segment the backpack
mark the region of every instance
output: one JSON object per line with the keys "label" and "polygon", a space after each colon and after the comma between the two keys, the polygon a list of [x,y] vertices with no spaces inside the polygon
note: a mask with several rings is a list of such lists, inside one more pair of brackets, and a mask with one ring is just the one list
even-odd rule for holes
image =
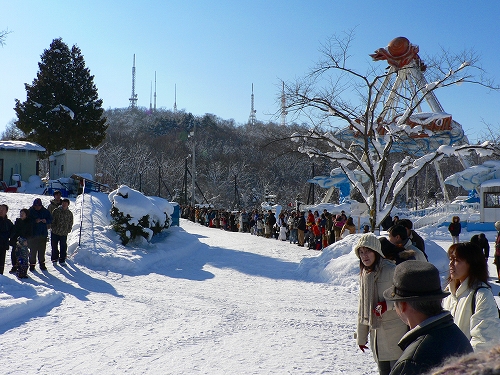
{"label": "backpack", "polygon": [[[480,286],[474,290],[472,301],[472,306],[471,304],[472,310],[472,314],[476,313],[475,312],[476,302],[476,295],[478,290],[482,288],[490,289],[491,290],[489,287],[484,286]],[[499,317],[500,319],[500,310],[497,304],[497,309]],[[495,302],[496,304],[496,299]]]}

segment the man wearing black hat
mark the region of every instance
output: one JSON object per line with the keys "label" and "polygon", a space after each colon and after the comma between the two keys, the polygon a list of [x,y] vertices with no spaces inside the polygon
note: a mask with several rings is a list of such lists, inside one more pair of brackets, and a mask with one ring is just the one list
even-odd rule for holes
{"label": "man wearing black hat", "polygon": [[426,373],[430,369],[441,364],[448,357],[463,355],[472,352],[472,348],[467,338],[454,322],[450,313],[442,309],[441,300],[450,293],[442,291],[438,269],[431,263],[413,260],[408,260],[396,266],[393,278],[393,286],[385,290],[383,294],[386,301],[395,301],[395,309],[401,320],[410,327],[410,331],[403,336],[398,344],[403,352],[391,371],[390,375],[397,375],[402,374],[409,375]]}

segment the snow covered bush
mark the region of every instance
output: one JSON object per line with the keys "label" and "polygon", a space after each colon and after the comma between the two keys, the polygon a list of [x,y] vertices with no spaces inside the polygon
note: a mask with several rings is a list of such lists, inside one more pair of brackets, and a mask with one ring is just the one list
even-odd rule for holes
{"label": "snow covered bush", "polygon": [[147,197],[141,193],[124,185],[123,185],[109,194],[109,198],[112,204],[111,213],[112,220],[111,223],[112,227],[119,235],[123,245],[139,237],[143,237],[149,242],[153,236],[158,234],[169,227],[171,222],[170,217],[174,210],[172,205],[164,199],[156,197]]}

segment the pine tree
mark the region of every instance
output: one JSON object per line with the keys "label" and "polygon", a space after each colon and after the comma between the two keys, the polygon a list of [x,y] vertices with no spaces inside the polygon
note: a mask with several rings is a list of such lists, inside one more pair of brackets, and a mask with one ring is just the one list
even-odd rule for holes
{"label": "pine tree", "polygon": [[77,46],[72,46],[71,51],[61,38],[53,40],[49,49],[42,54],[37,76],[31,85],[25,84],[27,95],[26,101],[22,103],[17,99],[15,108],[18,118],[15,124],[19,129],[25,133],[28,140],[39,143],[50,153],[63,149],[84,149],[98,146],[104,138],[107,126],[106,120],[103,116],[102,100],[98,98],[97,89],[93,81],[94,78],[86,67],[81,51]]}

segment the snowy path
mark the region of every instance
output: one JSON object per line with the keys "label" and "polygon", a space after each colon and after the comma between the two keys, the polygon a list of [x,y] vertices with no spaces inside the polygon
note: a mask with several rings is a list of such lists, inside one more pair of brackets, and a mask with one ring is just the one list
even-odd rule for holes
{"label": "snowy path", "polygon": [[29,282],[35,285],[42,284],[61,293],[64,297],[37,311],[35,316],[20,317],[1,327],[2,354],[0,364],[4,374],[34,373],[39,374],[140,374],[319,374],[375,374],[377,370],[370,354],[363,354],[358,350],[353,339],[357,307],[357,294],[341,286],[303,281],[297,271],[298,264],[304,257],[317,256],[316,252],[282,242],[239,233],[229,233],[181,221],[182,230],[176,230],[160,244],[168,249],[147,255],[155,260],[148,269],[125,274],[98,272],[70,262],[67,269],[49,267],[45,273],[38,273]]}

